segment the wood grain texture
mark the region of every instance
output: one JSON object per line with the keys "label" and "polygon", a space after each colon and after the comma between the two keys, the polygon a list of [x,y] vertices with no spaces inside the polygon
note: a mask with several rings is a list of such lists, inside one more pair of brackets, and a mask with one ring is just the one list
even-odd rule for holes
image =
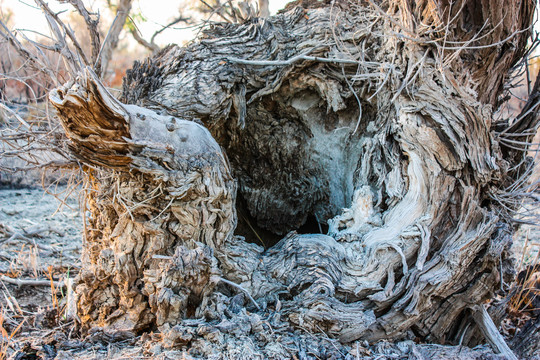
{"label": "wood grain texture", "polygon": [[[482,58],[503,60],[478,63],[469,49],[447,49],[445,44],[463,41],[473,44],[461,27],[470,23],[463,9],[474,2],[459,3],[463,11],[444,23],[446,5],[437,8],[432,0],[411,5],[407,1],[387,4],[337,2],[308,9],[291,5],[286,12],[267,19],[254,19],[242,25],[212,24],[200,39],[186,48],[172,46],[142,63],[136,63],[126,76],[121,103],[107,93],[89,71],[51,96],[78,159],[98,169],[88,169],[90,217],[85,245],[84,271],[79,280],[79,314],[84,329],[97,326],[133,331],[160,329],[168,346],[189,345],[205,356],[218,349],[233,355],[229,342],[248,349],[246,354],[267,357],[292,353],[266,336],[270,328],[290,339],[289,326],[338,339],[344,344],[357,340],[418,338],[434,342],[458,343],[473,320],[468,309],[489,299],[512,268],[507,255],[513,229],[492,197],[512,175],[507,170],[516,164],[504,158],[493,128],[493,108],[509,69],[523,53],[521,48],[508,48],[501,56],[499,46],[482,48]],[[515,21],[492,23],[499,18],[489,12],[468,13],[491,21],[476,30],[483,41],[493,43],[507,39],[507,34],[529,26],[531,4],[516,5]],[[236,232],[237,210],[265,246],[245,241],[246,232]],[[296,232],[312,218],[329,229],[326,234]],[[259,303],[260,312],[238,290],[219,279],[235,282]],[[284,237],[274,246],[262,235],[265,231]],[[525,44],[527,30],[513,35],[514,44]],[[536,116],[526,129],[537,126]]]}

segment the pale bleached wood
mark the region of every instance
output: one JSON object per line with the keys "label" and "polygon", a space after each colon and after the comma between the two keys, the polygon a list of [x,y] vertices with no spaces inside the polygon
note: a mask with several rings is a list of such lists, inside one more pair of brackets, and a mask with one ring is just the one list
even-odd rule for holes
{"label": "pale bleached wood", "polygon": [[506,358],[512,360],[516,360],[518,359],[509,347],[503,337],[499,332],[496,326],[488,313],[483,305],[477,305],[472,309],[473,313],[473,317],[475,320],[481,331],[489,343],[493,346],[495,350]]}

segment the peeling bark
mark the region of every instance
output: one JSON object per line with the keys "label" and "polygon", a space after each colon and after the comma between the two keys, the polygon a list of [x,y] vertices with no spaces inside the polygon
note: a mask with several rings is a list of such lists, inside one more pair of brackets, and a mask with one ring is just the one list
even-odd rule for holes
{"label": "peeling bark", "polygon": [[[289,324],[308,332],[321,332],[342,342],[419,337],[427,341],[458,343],[473,321],[469,309],[491,297],[511,268],[507,253],[513,230],[492,196],[511,179],[512,161],[504,158],[493,128],[493,110],[509,68],[524,54],[522,48],[481,47],[482,59],[500,59],[486,62],[473,60],[474,50],[446,48],[463,40],[475,46],[500,42],[523,47],[528,31],[517,32],[507,41],[508,33],[529,27],[533,4],[526,1],[512,7],[514,21],[496,22],[498,14],[462,10],[475,2],[444,4],[437,8],[431,1],[399,6],[356,3],[319,4],[311,9],[290,6],[288,11],[268,19],[255,19],[243,25],[213,24],[199,41],[186,48],[171,46],[127,72],[121,103],[112,97],[89,70],[75,82],[50,94],[77,157],[87,165],[90,215],[85,243],[84,268],[77,289],[79,296],[78,310],[83,329],[98,326],[134,332],[159,328],[170,346],[193,344],[212,333],[222,351],[225,337],[267,333],[260,321],[279,313],[280,334]],[[490,23],[478,29],[479,42],[471,41],[463,27],[471,14]],[[287,350],[263,348],[269,341],[258,337],[249,350],[262,356],[277,356]],[[312,219],[328,233],[298,233]],[[224,323],[236,324],[252,320],[248,330],[234,334]],[[244,297],[246,291],[257,301],[260,311]],[[533,114],[527,130],[536,128],[537,116]],[[189,327],[194,318],[201,322],[197,331]],[[219,279],[235,282],[239,288],[231,287]],[[272,239],[285,235],[276,245]]]}

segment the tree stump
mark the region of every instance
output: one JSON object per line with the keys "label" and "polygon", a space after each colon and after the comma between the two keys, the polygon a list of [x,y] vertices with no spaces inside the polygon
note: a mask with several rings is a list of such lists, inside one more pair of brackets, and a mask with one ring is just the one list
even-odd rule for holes
{"label": "tree stump", "polygon": [[82,275],[78,278],[78,312],[83,330],[97,327],[136,332],[160,329],[170,345],[187,344],[204,354],[217,349],[233,355],[227,340],[260,356],[284,356],[289,353],[285,345],[270,345],[270,330],[292,337],[291,327],[342,341],[418,338],[436,343],[458,343],[473,322],[470,308],[486,301],[512,272],[508,252],[513,231],[511,206],[506,202],[505,191],[523,171],[523,152],[512,150],[503,139],[525,139],[538,122],[536,111],[529,112],[511,124],[493,117],[510,70],[524,55],[534,7],[532,1],[496,1],[485,8],[480,1],[368,2],[319,2],[289,5],[286,11],[267,19],[252,19],[243,24],[211,24],[199,40],[185,48],[170,46],[127,72],[120,102],[111,96],[89,69],[74,82],[50,94],[70,141],[73,154],[86,166],[89,219],[86,226]]}

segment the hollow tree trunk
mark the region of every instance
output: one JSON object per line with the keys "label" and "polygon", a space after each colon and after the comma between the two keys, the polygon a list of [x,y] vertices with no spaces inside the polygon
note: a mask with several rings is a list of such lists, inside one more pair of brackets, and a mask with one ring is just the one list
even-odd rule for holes
{"label": "hollow tree trunk", "polygon": [[[84,330],[96,326],[136,332],[158,328],[172,345],[189,343],[203,353],[210,351],[201,339],[223,352],[231,338],[263,356],[290,353],[285,344],[268,346],[270,334],[290,334],[289,324],[308,332],[322,332],[345,343],[360,339],[373,340],[417,337],[434,342],[458,342],[470,328],[471,308],[487,300],[512,271],[507,252],[513,235],[503,191],[520,174],[512,169],[524,157],[501,145],[503,124],[492,119],[509,70],[523,55],[533,12],[533,1],[498,1],[488,4],[481,1],[370,2],[315,3],[310,9],[292,5],[282,14],[240,25],[213,24],[196,43],[186,48],[171,46],[127,72],[121,103],[111,96],[89,69],[75,82],[53,92],[50,98],[72,143],[72,151],[87,168],[89,219],[84,246],[83,271],[78,280],[78,313]],[[513,125],[515,137],[537,127],[534,110]],[[256,340],[242,343],[245,334]]]}

